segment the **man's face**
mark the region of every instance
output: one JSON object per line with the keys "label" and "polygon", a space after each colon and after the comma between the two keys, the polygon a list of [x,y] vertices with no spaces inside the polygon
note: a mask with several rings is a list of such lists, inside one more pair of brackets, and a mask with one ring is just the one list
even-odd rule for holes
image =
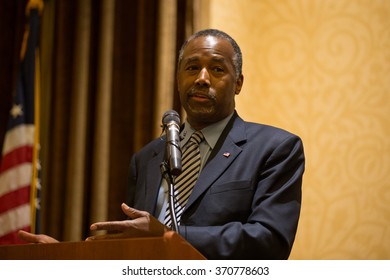
{"label": "man's face", "polygon": [[235,107],[235,95],[240,93],[243,81],[243,75],[237,79],[233,61],[234,52],[230,42],[225,39],[212,36],[194,38],[184,49],[183,56],[178,69],[178,87],[181,103],[187,114],[187,120],[195,129],[199,130],[210,124],[221,120],[233,112]]}

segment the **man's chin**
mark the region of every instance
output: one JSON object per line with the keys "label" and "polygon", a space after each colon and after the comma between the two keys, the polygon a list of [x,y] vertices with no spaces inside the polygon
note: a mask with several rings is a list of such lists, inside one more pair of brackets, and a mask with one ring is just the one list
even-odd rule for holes
{"label": "man's chin", "polygon": [[214,116],[215,115],[213,110],[208,110],[203,107],[201,108],[191,108],[187,111],[186,112],[188,116],[190,116],[191,119],[204,122],[213,122]]}

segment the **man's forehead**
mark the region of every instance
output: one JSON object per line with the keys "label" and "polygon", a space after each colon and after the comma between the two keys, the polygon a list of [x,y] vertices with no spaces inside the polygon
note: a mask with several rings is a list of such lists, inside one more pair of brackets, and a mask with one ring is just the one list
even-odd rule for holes
{"label": "man's forehead", "polygon": [[220,39],[220,38],[213,36],[209,36],[211,35],[207,36],[199,37],[193,40],[194,41],[198,39],[199,39],[200,42],[204,44],[202,45],[207,48],[213,48],[219,43]]}
{"label": "man's forehead", "polygon": [[197,52],[206,51],[210,51],[215,54],[225,56],[230,56],[234,55],[234,51],[229,41],[224,38],[208,35],[210,36],[204,36],[195,38],[190,41],[187,45],[184,50],[184,56],[190,56]]}

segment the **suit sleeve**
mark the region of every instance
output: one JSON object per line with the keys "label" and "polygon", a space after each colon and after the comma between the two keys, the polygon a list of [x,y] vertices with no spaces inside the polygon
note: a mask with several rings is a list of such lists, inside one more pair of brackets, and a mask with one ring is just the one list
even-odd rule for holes
{"label": "suit sleeve", "polygon": [[181,235],[209,259],[287,259],[291,251],[295,236],[301,208],[301,188],[304,169],[304,155],[302,141],[297,137],[292,135],[277,145],[266,160],[257,177],[256,187],[251,206],[251,212],[246,222],[233,221],[219,226],[180,226],[179,230]]}

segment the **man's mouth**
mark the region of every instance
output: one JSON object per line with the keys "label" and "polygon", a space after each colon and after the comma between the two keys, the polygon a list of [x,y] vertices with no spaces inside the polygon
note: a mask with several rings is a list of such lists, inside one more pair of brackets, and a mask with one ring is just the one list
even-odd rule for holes
{"label": "man's mouth", "polygon": [[210,99],[210,96],[208,94],[200,93],[193,93],[189,95],[190,97],[195,98],[206,99]]}
{"label": "man's mouth", "polygon": [[200,90],[191,90],[188,95],[188,97],[198,101],[213,100],[216,98],[212,95],[207,91],[207,92]]}

